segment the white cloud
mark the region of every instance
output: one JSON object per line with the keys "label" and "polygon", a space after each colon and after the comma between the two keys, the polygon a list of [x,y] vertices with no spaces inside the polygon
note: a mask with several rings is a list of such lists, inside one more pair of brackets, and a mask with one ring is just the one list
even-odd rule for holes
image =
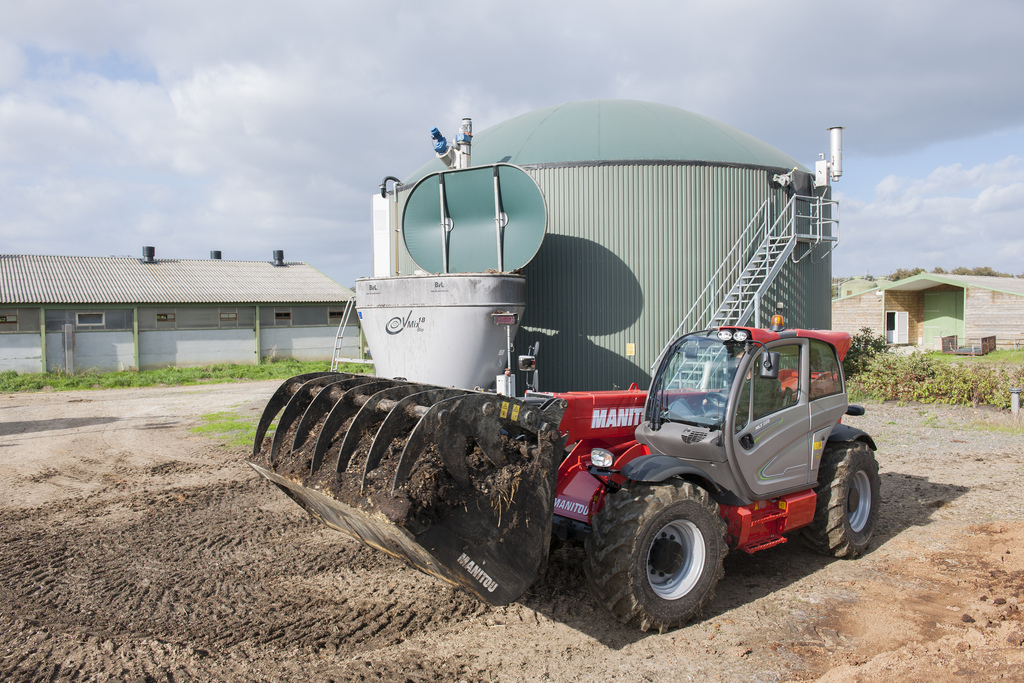
{"label": "white cloud", "polygon": [[[286,248],[291,258],[330,262],[344,283],[369,270],[368,198],[384,175],[406,176],[431,157],[427,130],[436,124],[451,135],[463,116],[473,116],[477,131],[532,109],[572,100],[610,97],[652,100],[692,110],[741,128],[809,164],[827,147],[826,125],[846,124],[848,153],[882,156],[921,149],[932,143],[1024,124],[1024,43],[1015,36],[1024,19],[1024,5],[1014,2],[980,3],[967,12],[949,0],[840,3],[799,0],[783,11],[760,2],[715,3],[661,0],[627,5],[609,0],[504,3],[455,0],[390,6],[298,0],[285,4],[260,1],[79,0],[73,3],[6,0],[0,6],[0,188],[0,229],[6,251],[108,253],[110,243],[141,246],[166,234],[178,256],[204,256],[212,241],[237,245],[236,257],[266,258],[272,248]],[[924,235],[999,234],[1012,241],[1024,180],[1015,156],[963,169],[952,160],[922,177],[891,176],[878,182],[874,197],[849,197],[844,206],[844,250],[855,248],[862,233],[899,223],[904,258],[917,253]],[[916,226],[927,216],[930,233]]]}
{"label": "white cloud", "polygon": [[21,50],[15,45],[9,41],[0,39],[0,89],[9,88],[17,84],[21,79],[27,64],[27,62]]}
{"label": "white cloud", "polygon": [[944,268],[988,266],[1000,271],[1021,274],[1024,254],[1024,166],[1016,155],[966,169],[957,164],[937,168],[924,178],[887,177],[877,184],[874,200],[848,200],[838,193],[842,208],[842,243],[835,253],[836,274],[853,274],[867,271],[880,275],[902,268],[924,267],[930,269],[939,266]]}

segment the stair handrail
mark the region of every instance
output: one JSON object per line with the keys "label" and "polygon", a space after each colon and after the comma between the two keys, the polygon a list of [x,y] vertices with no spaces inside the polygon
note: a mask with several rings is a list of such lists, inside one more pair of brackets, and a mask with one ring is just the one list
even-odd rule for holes
{"label": "stair handrail", "polygon": [[[766,232],[764,237],[731,290],[722,301],[719,308],[712,317],[712,322],[721,318],[723,324],[743,324],[758,307],[758,302],[772,283],[780,270],[783,262],[792,253],[796,239],[796,208],[797,196],[792,196]],[[742,278],[749,272],[758,274],[758,283],[748,300],[742,299]],[[735,291],[736,306],[729,310],[730,314],[739,312],[735,319],[725,317],[725,306]],[[754,263],[756,256],[763,252],[766,258],[755,268]],[[773,249],[779,250],[773,254]]]}
{"label": "stair handrail", "polygon": [[[790,198],[774,220],[770,220],[771,197],[767,198],[757,210],[719,266],[666,343],[652,365],[652,370],[657,366],[669,345],[677,338],[684,329],[695,329],[693,321],[712,321],[751,264],[752,260],[761,249],[767,247],[770,239],[774,237],[787,237],[794,240],[795,205],[796,195]],[[698,317],[693,316],[704,301]],[[782,228],[781,234],[775,235],[781,224]],[[740,252],[747,256],[738,257]]]}

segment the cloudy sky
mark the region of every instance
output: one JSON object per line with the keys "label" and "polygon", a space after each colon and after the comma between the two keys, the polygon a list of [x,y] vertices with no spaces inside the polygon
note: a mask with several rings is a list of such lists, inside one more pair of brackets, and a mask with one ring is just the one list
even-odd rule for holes
{"label": "cloudy sky", "polygon": [[841,203],[841,244],[835,253],[835,275],[885,274],[899,267],[988,266],[1017,275],[1024,271],[1024,6],[1019,0],[960,2],[926,0],[655,2],[568,1],[355,3],[342,0],[4,0],[0,5],[0,253],[139,256],[145,244],[166,258],[205,258],[216,248],[227,258],[269,260],[274,249],[284,249],[288,260],[306,261],[346,285],[370,272],[370,196],[385,175],[406,176],[432,157],[428,130],[435,125],[452,136],[463,116],[472,116],[476,132],[515,115],[567,101],[604,98],[648,100],[687,109],[740,128],[811,166],[828,145],[827,126],[845,125],[843,178],[834,186]]}

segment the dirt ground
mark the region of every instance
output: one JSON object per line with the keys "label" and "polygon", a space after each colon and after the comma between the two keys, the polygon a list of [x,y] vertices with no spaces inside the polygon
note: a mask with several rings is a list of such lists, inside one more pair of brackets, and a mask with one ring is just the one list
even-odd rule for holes
{"label": "dirt ground", "polygon": [[16,681],[191,680],[260,681],[877,681],[1024,680],[1024,436],[1004,430],[1010,418],[990,411],[934,406],[868,406],[868,415],[846,420],[876,436],[884,498],[879,530],[867,556],[851,561],[823,559],[794,542],[753,555],[730,553],[716,597],[703,621],[663,634],[641,634],[620,625],[589,597],[578,549],[558,551],[544,576],[519,603],[492,609],[421,573],[309,520],[305,513],[246,466],[247,452],[190,432],[203,414],[226,409],[257,416],[278,383],[263,382],[196,387],[0,395],[0,679]]}

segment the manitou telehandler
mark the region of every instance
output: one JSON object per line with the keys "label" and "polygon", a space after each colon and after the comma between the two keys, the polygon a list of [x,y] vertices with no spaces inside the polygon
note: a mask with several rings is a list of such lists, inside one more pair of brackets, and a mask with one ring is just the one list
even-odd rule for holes
{"label": "manitou telehandler", "polygon": [[[795,532],[817,550],[836,557],[855,558],[869,546],[879,507],[879,478],[872,437],[840,422],[843,414],[864,414],[862,408],[848,405],[841,363],[851,336],[832,331],[785,329],[775,320],[771,329],[724,327],[687,334],[672,342],[662,355],[649,390],[528,394],[525,399],[340,373],[305,374],[286,381],[272,397],[258,425],[252,466],[319,520],[497,606],[518,599],[544,570],[551,541],[582,542],[586,549],[585,571],[596,597],[620,620],[644,630],[673,628],[695,618],[712,598],[729,547],[751,553],[786,542]],[[276,418],[273,438],[266,434]]]}

